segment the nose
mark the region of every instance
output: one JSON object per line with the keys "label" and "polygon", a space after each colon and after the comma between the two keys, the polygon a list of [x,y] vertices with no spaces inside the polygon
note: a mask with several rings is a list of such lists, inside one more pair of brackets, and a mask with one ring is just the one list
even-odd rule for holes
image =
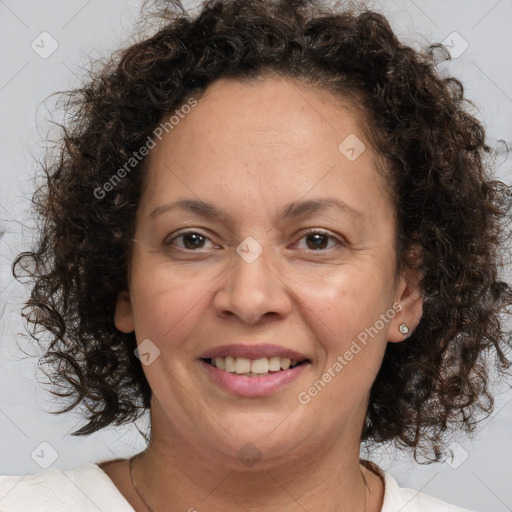
{"label": "nose", "polygon": [[224,318],[235,316],[244,322],[250,324],[258,323],[264,316],[272,316],[285,317],[291,309],[290,293],[278,272],[270,263],[270,249],[266,249],[253,261],[244,258],[237,253],[234,256],[234,263],[219,284],[213,299],[213,306],[217,316]]}

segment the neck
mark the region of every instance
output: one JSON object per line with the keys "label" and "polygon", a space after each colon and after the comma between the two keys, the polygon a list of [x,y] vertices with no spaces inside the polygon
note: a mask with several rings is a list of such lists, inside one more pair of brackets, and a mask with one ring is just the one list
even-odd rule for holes
{"label": "neck", "polygon": [[167,422],[166,429],[153,427],[158,415],[158,406],[152,409],[152,439],[147,449],[135,457],[132,464],[132,475],[136,489],[149,510],[161,511],[196,510],[207,509],[212,512],[248,508],[253,512],[291,512],[309,510],[321,510],[329,512],[372,512],[380,510],[382,489],[377,489],[380,478],[359,465],[359,443],[339,437],[325,449],[315,448],[307,457],[304,452],[284,457],[280,456],[274,459],[254,460],[246,465],[222,452],[206,451],[191,443]]}

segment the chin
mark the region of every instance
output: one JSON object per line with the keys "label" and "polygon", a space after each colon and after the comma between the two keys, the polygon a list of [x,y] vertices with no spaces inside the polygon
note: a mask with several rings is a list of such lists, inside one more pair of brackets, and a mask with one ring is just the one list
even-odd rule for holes
{"label": "chin", "polygon": [[226,456],[234,461],[234,469],[240,470],[240,462],[249,468],[253,468],[258,460],[260,469],[263,463],[269,467],[275,466],[296,458],[300,459],[307,451],[315,450],[311,445],[313,441],[311,428],[308,432],[302,431],[304,424],[298,425],[290,424],[290,418],[283,420],[285,416],[273,417],[270,421],[265,421],[260,420],[257,427],[250,423],[250,418],[239,420],[233,428],[234,423],[226,423],[232,427],[225,430],[218,424],[213,425],[213,430],[208,431],[214,435],[206,439],[198,433],[198,437],[202,437],[207,444],[217,452],[221,451]]}

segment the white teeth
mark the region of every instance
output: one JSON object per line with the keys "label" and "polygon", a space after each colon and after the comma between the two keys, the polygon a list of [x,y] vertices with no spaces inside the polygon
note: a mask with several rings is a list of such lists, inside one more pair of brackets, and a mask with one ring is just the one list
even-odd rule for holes
{"label": "white teeth", "polygon": [[268,358],[264,357],[252,361],[251,364],[251,371],[252,373],[261,374],[268,373],[269,371],[269,362]]}
{"label": "white teeth", "polygon": [[232,373],[235,372],[235,360],[233,357],[229,356],[227,357],[226,357],[224,361],[225,365],[225,370]]}
{"label": "white teeth", "polygon": [[216,357],[211,360],[212,365],[220,369],[231,373],[242,374],[253,376],[266,374],[282,370],[286,370],[299,364],[296,360],[292,360],[288,358],[281,358],[277,356],[268,357],[264,357],[253,360],[243,357],[236,357],[228,356],[226,357]]}
{"label": "white teeth", "polygon": [[235,372],[238,374],[248,373],[250,372],[251,364],[251,360],[246,358],[240,357],[236,358],[235,359]]}
{"label": "white teeth", "polygon": [[275,356],[273,357],[268,358],[269,362],[269,370],[272,371],[278,371],[281,369],[280,362],[280,357]]}

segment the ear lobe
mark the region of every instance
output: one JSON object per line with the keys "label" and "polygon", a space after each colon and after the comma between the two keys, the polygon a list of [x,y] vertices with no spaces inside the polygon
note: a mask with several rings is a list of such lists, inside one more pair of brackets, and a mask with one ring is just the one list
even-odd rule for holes
{"label": "ear lobe", "polygon": [[[421,275],[419,271],[409,268],[400,277],[399,283],[395,300],[401,305],[401,309],[390,323],[390,327],[388,333],[388,341],[393,342],[399,342],[404,341],[405,337],[410,336],[419,323],[423,313],[423,301],[420,283]],[[404,322],[409,329],[409,334],[405,335],[401,333],[399,326]]]}
{"label": "ear lobe", "polygon": [[116,303],[114,319],[114,324],[118,330],[124,333],[129,333],[135,330],[131,300],[130,295],[128,291],[120,291],[118,295]]}

